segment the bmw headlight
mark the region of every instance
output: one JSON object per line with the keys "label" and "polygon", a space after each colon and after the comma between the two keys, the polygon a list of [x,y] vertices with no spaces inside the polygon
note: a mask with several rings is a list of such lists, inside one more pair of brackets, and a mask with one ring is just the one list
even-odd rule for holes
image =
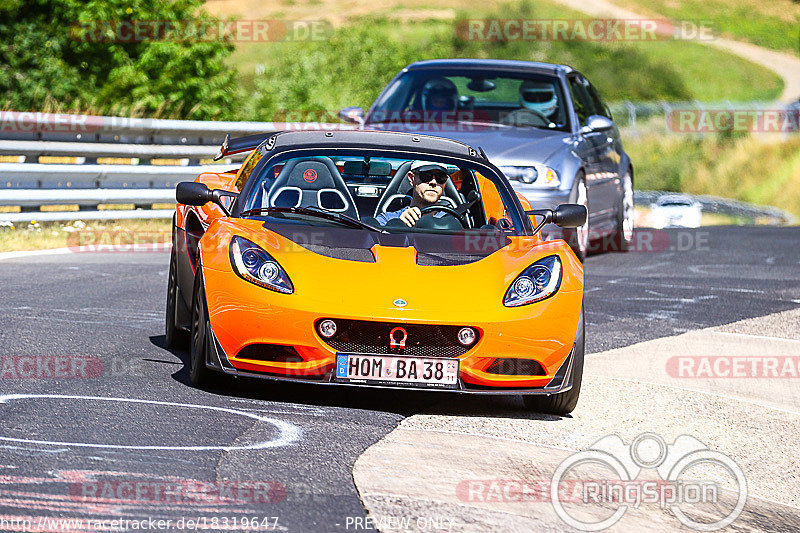
{"label": "bmw headlight", "polygon": [[554,294],[559,288],[562,276],[562,265],[558,256],[552,255],[539,260],[528,267],[517,277],[506,292],[503,303],[508,307],[515,307],[525,305],[546,299]]}
{"label": "bmw headlight", "polygon": [[534,164],[531,166],[504,166],[499,168],[509,180],[516,180],[524,184],[539,188],[556,188],[560,186],[560,180],[556,171],[546,165]]}
{"label": "bmw headlight", "polygon": [[231,262],[236,273],[245,280],[264,288],[287,294],[293,293],[293,286],[287,274],[274,258],[256,244],[242,237],[234,236],[231,242],[230,249]]}

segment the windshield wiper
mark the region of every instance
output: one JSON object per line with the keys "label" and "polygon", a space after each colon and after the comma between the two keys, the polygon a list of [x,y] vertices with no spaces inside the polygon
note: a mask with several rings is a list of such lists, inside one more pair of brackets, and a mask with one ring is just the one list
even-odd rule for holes
{"label": "windshield wiper", "polygon": [[346,226],[361,229],[365,229],[376,232],[387,233],[386,231],[375,227],[349,216],[338,213],[331,212],[314,206],[306,207],[265,207],[250,209],[242,212],[240,216],[248,216],[260,214],[280,213],[301,214],[325,219],[334,221]]}

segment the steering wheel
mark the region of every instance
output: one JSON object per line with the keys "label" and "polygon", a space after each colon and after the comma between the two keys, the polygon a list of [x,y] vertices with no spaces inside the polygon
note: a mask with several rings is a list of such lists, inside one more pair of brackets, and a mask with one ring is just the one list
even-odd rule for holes
{"label": "steering wheel", "polygon": [[431,205],[433,206],[428,206],[421,209],[420,212],[422,216],[435,212],[443,212],[457,219],[461,225],[463,229],[469,229],[469,224],[464,216],[456,211],[452,208],[447,206],[439,205]]}
{"label": "steering wheel", "polygon": [[512,114],[515,113],[530,116],[535,118],[545,126],[549,125],[552,121],[539,111],[527,108],[521,108],[508,115],[503,119],[503,123],[513,125],[516,123],[522,122],[526,119],[520,119],[518,115]]}

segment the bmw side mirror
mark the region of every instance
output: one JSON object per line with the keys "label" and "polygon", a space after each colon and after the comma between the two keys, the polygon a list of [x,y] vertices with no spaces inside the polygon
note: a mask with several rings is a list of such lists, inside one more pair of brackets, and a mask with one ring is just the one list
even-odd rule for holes
{"label": "bmw side mirror", "polygon": [[230,201],[226,202],[225,197],[232,198],[238,197],[237,193],[216,189],[211,191],[205,184],[198,182],[180,182],[176,188],[176,198],[177,202],[185,205],[198,206],[202,206],[209,202],[213,202],[219,206],[227,216],[230,216],[229,205],[225,205]]}
{"label": "bmw side mirror", "polygon": [[586,121],[586,125],[581,130],[583,133],[598,132],[606,131],[612,129],[614,125],[613,121],[606,117],[599,115],[590,115]]}
{"label": "bmw side mirror", "polygon": [[364,115],[365,113],[363,108],[356,106],[351,106],[343,108],[339,111],[338,115],[340,119],[346,122],[355,123],[363,126],[364,120]]}
{"label": "bmw side mirror", "polygon": [[561,204],[555,210],[547,209],[541,209],[525,211],[526,215],[542,217],[542,220],[538,224],[534,230],[534,234],[539,233],[545,224],[553,223],[562,228],[576,228],[582,226],[586,223],[588,216],[588,210],[584,205],[576,204]]}

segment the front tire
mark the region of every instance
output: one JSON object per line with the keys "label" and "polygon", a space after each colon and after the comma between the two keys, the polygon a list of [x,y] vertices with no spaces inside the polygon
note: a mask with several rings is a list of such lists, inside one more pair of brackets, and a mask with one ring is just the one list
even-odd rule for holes
{"label": "front tire", "polygon": [[202,269],[202,265],[198,264],[194,287],[193,295],[189,367],[190,381],[193,386],[200,388],[211,384],[214,377],[213,371],[207,368],[206,363],[207,354],[210,347],[209,323]]}
{"label": "front tire", "polygon": [[186,349],[188,346],[188,337],[185,331],[181,329],[177,326],[177,300],[178,296],[177,291],[177,258],[174,249],[171,253],[168,280],[165,321],[165,334],[167,346],[172,349]]}
{"label": "front tire", "polygon": [[584,312],[582,307],[573,351],[572,388],[565,392],[549,395],[523,395],[523,401],[526,408],[531,411],[564,416],[572,412],[576,408],[580,393],[584,363],[585,337]]}

